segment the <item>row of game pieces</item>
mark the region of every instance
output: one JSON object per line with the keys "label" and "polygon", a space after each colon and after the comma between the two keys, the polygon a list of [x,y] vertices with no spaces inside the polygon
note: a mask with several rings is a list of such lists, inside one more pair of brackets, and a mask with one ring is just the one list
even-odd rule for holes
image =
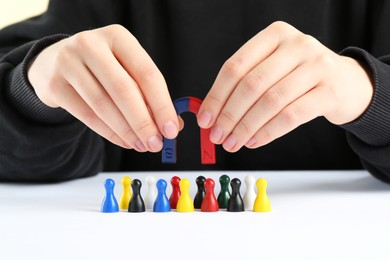
{"label": "row of game pieces", "polygon": [[[230,212],[241,212],[247,210],[252,210],[255,212],[270,212],[271,208],[270,201],[266,192],[267,182],[264,178],[260,178],[256,181],[253,176],[245,176],[246,190],[243,199],[240,193],[241,181],[237,178],[231,179],[226,175],[222,175],[219,179],[221,188],[217,199],[214,193],[215,183],[213,179],[200,176],[196,178],[197,191],[193,201],[190,195],[190,181],[185,178],[181,179],[177,176],[171,177],[172,192],[168,200],[166,193],[167,182],[162,179],[157,180],[151,176],[146,176],[146,182],[149,187],[144,200],[140,193],[142,184],[139,179],[132,180],[127,176],[123,177],[122,182],[123,189],[119,204],[114,195],[114,190],[115,182],[111,179],[107,179],[105,182],[106,195],[103,201],[101,209],[102,212],[117,212],[121,209],[130,212],[145,212],[147,208],[155,212],[170,212],[173,208],[178,212],[193,212],[195,208],[203,212],[215,212],[221,209],[225,209]],[[255,193],[255,184],[259,193]],[[231,187],[232,192],[229,191],[229,182]]]}

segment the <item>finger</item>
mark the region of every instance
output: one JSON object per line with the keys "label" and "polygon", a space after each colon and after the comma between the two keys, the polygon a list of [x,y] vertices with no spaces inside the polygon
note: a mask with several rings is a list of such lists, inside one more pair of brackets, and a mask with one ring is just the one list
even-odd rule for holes
{"label": "finger", "polygon": [[[141,92],[138,88],[137,84],[123,68],[107,46],[103,45],[97,50],[86,49],[84,61],[85,63],[101,84],[106,90],[109,95],[124,116],[138,138],[140,140],[139,145],[143,144],[150,152],[159,152],[162,148],[162,140],[160,132],[148,110]],[[135,46],[128,45],[130,50]],[[175,115],[176,121],[178,117]]]}
{"label": "finger", "polygon": [[201,128],[209,128],[214,124],[219,113],[235,87],[242,78],[245,75],[261,62],[273,53],[282,42],[293,35],[299,33],[296,29],[282,22],[277,22],[267,27],[256,35],[246,43],[230,58],[225,62],[218,74],[214,83],[199,109],[198,123]]}
{"label": "finger", "polygon": [[82,63],[74,62],[72,64],[72,71],[64,70],[63,75],[73,87],[79,95],[102,121],[108,126],[126,143],[133,147],[137,147],[139,151],[144,151],[145,147],[140,142],[128,123],[111,98],[100,84],[87,68]]}
{"label": "finger", "polygon": [[179,125],[177,115],[164,78],[160,71],[148,54],[134,37],[127,31],[124,32],[129,37],[122,37],[113,41],[112,50],[119,61],[125,69],[137,83],[147,103],[151,109],[155,121],[161,133],[167,138],[173,139],[178,135]]}
{"label": "finger", "polygon": [[84,101],[70,85],[66,84],[61,84],[62,86],[57,88],[58,90],[58,97],[56,102],[62,107],[92,130],[109,141],[115,144],[124,148],[131,149],[131,145],[127,144],[98,117],[94,112]]}
{"label": "finger", "polygon": [[232,153],[238,150],[262,127],[285,107],[299,98],[304,95],[313,88],[318,85],[323,76],[323,69],[316,62],[308,62],[299,66],[289,74],[266,91],[242,118],[225,141],[223,147]]}
{"label": "finger", "polygon": [[323,115],[325,111],[329,110],[332,105],[327,98],[331,96],[329,88],[316,87],[305,95],[300,98],[286,107],[278,114],[268,122],[250,139],[246,145],[249,148],[256,148],[265,145],[297,128],[297,127],[314,119],[319,116]]}
{"label": "finger", "polygon": [[305,50],[294,45],[294,42],[291,43],[280,45],[278,49],[271,55],[258,65],[246,75],[242,78],[222,109],[211,132],[210,138],[212,142],[219,144],[225,141],[226,137],[228,136],[239,121],[254,104],[268,89],[294,70],[298,65],[302,63],[305,56]]}

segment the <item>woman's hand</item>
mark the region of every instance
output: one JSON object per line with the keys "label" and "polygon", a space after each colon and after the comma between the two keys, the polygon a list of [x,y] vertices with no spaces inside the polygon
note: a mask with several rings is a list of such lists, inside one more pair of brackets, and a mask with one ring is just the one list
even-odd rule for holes
{"label": "woman's hand", "polygon": [[373,87],[369,75],[356,60],[336,54],[327,48],[314,38],[299,31],[290,25],[283,22],[275,22],[252,38],[233,55],[222,67],[211,89],[201,105],[198,115],[198,123],[201,128],[211,128],[210,140],[217,144],[223,144],[224,149],[231,152],[236,152],[244,145],[249,148],[256,148],[264,145],[284,135],[299,126],[319,116],[323,116],[333,124],[343,124],[352,121],[360,116],[366,109],[370,103],[373,93]]}
{"label": "woman's hand", "polygon": [[51,107],[62,107],[94,131],[117,145],[127,148],[133,148],[138,151],[142,152],[146,151],[157,152],[162,149],[162,135],[168,138],[176,138],[179,128],[179,122],[166,85],[164,78],[152,60],[132,34],[118,24],[94,30],[82,32],[56,43],[42,51],[31,64],[28,71],[28,77],[36,93],[43,103]]}

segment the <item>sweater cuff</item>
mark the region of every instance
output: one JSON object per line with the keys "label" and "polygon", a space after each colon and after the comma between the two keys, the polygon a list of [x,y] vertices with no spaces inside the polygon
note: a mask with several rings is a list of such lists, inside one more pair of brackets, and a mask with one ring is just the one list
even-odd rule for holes
{"label": "sweater cuff", "polygon": [[371,103],[365,112],[357,119],[349,123],[341,125],[340,126],[354,135],[365,143],[375,146],[382,146],[390,144],[390,66],[373,57],[371,54],[361,49],[354,47],[348,47],[339,54],[351,57],[363,63],[371,73],[374,86],[374,91]]}
{"label": "sweater cuff", "polygon": [[28,79],[27,74],[27,69],[30,62],[45,48],[69,36],[67,35],[60,34],[46,37],[34,43],[21,64],[17,65],[10,73],[7,79],[7,83],[5,87],[5,93],[11,105],[17,109],[22,115],[31,120],[37,122],[51,124],[55,124],[68,123],[74,119],[72,115],[62,108],[52,108],[44,104],[38,97]]}

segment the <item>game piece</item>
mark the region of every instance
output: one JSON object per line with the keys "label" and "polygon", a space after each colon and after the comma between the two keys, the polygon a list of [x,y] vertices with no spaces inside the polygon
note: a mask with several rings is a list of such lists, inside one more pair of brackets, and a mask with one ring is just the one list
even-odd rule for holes
{"label": "game piece", "polygon": [[[200,128],[201,162],[203,164],[215,164],[216,160],[215,149],[215,144],[212,143],[209,138],[210,134],[210,129],[206,129]],[[193,97],[182,97],[174,101],[174,106],[177,114],[179,115],[184,112],[191,112],[197,115],[200,106],[202,102],[200,99]],[[177,159],[176,152],[176,139],[171,139],[163,138],[162,161],[164,163],[176,163]]]}
{"label": "game piece", "polygon": [[226,175],[221,175],[223,176],[220,176],[219,180],[221,188],[218,196],[218,200],[219,208],[224,209],[226,209],[228,204],[229,199],[231,196],[229,189],[230,178]]}
{"label": "game piece", "polygon": [[181,194],[177,204],[177,212],[192,212],[194,211],[194,207],[192,199],[190,195],[189,188],[190,190],[190,182],[188,179],[184,178],[182,179],[181,179],[179,183]]}
{"label": "game piece", "polygon": [[197,192],[194,199],[194,208],[197,209],[201,209],[202,202],[204,197],[205,197],[205,190],[204,183],[206,179],[204,176],[198,176],[196,179],[197,188]]}
{"label": "game piece", "polygon": [[246,191],[243,198],[244,204],[246,210],[253,210],[254,202],[256,198],[257,195],[255,191],[255,186],[256,180],[254,176],[250,175],[249,175],[245,177],[246,189]]}
{"label": "game piece", "polygon": [[181,179],[177,176],[173,176],[170,181],[170,182],[172,186],[172,192],[169,199],[170,203],[171,210],[172,209],[176,209],[178,201],[180,197],[181,192],[180,191],[179,183]]}
{"label": "game piece", "polygon": [[227,211],[232,212],[238,212],[245,211],[244,204],[243,200],[240,193],[241,181],[237,178],[235,178],[231,180],[230,184],[232,189],[232,193],[230,198],[228,202]]}
{"label": "game piece", "polygon": [[116,199],[114,195],[114,191],[115,183],[112,179],[109,178],[108,180],[107,178],[104,185],[106,194],[103,200],[101,208],[101,212],[106,213],[110,213],[117,212],[119,211],[119,207]]}
{"label": "game piece", "polygon": [[131,199],[129,203],[128,212],[134,212],[132,213],[139,212],[145,212],[145,205],[143,199],[141,195],[141,190],[142,184],[140,180],[138,179],[134,179],[132,182],[131,186],[133,191],[133,194]]}
{"label": "game piece", "polygon": [[214,193],[215,183],[211,178],[209,178],[205,181],[204,185],[206,192],[206,194],[201,205],[201,211],[204,212],[214,212],[219,211],[219,207],[218,202],[216,198]]}
{"label": "game piece", "polygon": [[169,200],[167,196],[166,195],[167,182],[165,180],[161,179],[159,179],[156,184],[156,185],[158,192],[157,197],[154,203],[153,210],[153,212],[169,212],[171,209]]}
{"label": "game piece", "polygon": [[256,212],[270,212],[271,210],[270,200],[269,199],[266,191],[268,184],[268,182],[263,178],[259,178],[256,182],[257,190],[258,188],[258,193],[254,203],[253,211]]}
{"label": "game piece", "polygon": [[128,210],[128,206],[132,195],[130,184],[131,186],[132,179],[128,176],[124,176],[122,179],[122,194],[120,198],[119,207],[122,210]]}
{"label": "game piece", "polygon": [[145,180],[146,182],[147,187],[147,191],[144,197],[145,208],[149,210],[152,210],[154,206],[154,202],[155,202],[157,196],[156,183],[156,179],[152,176],[147,176]]}

